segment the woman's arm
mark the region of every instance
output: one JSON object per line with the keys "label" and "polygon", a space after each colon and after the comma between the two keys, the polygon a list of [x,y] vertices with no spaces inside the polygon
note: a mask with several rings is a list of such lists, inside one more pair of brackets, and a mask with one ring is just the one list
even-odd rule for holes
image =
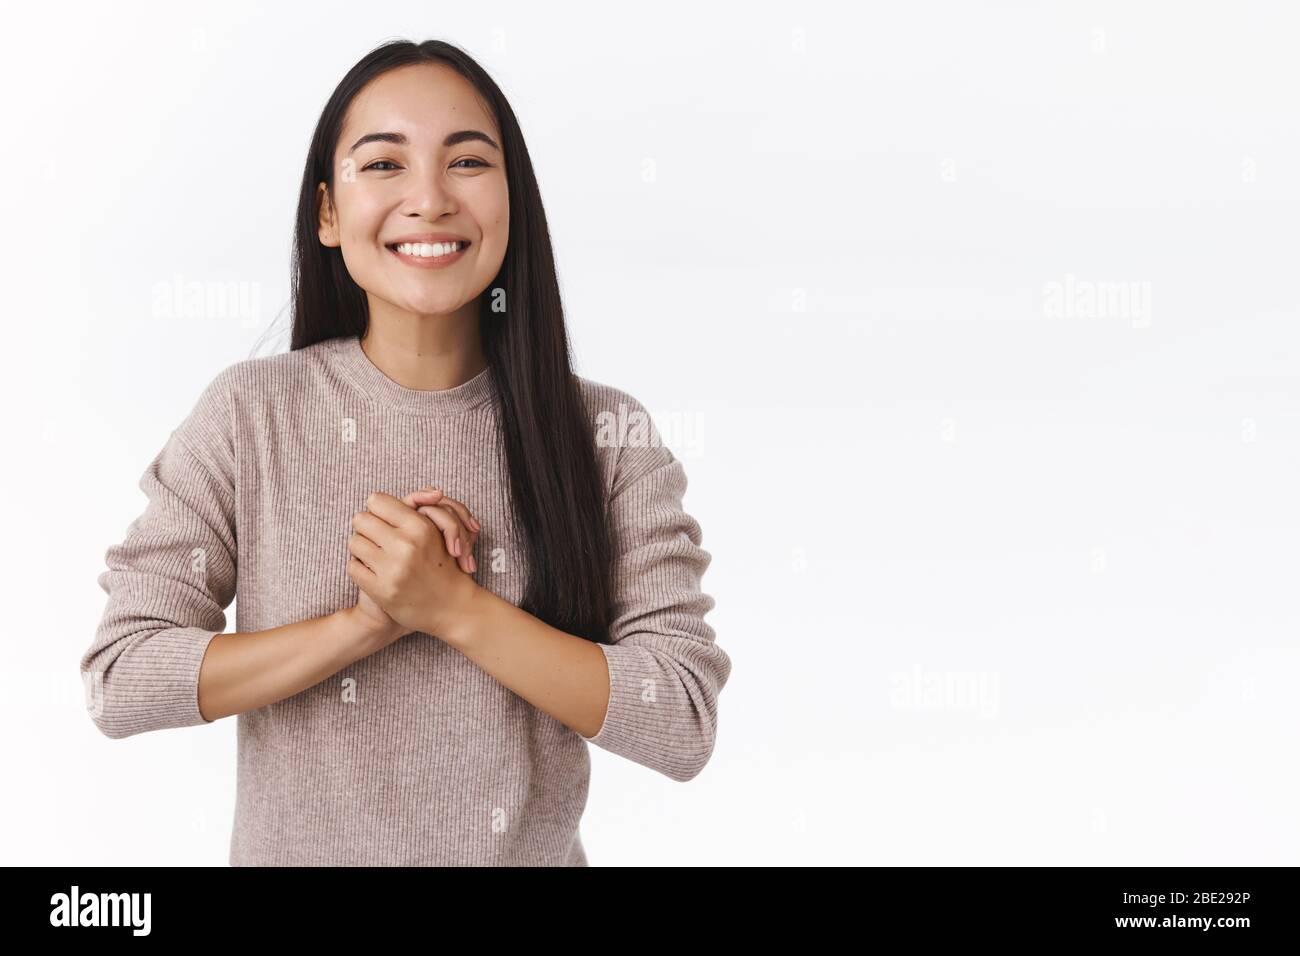
{"label": "woman's arm", "polygon": [[574,729],[590,728],[589,738],[600,729],[609,695],[609,677],[605,659],[597,645],[553,627],[488,590],[458,568],[457,554],[447,548],[443,531],[457,524],[451,515],[427,509],[427,521],[411,503],[377,491],[366,498],[367,510],[353,515],[348,574],[361,590],[394,621],[402,622],[406,628],[434,635],[462,652],[509,689]]}
{"label": "woman's arm", "polygon": [[609,515],[614,553],[614,603],[607,643],[595,644],[553,627],[495,594],[458,570],[433,526],[403,502],[379,492],[367,498],[367,511],[354,515],[348,574],[394,620],[445,641],[522,698],[582,735],[588,742],[681,781],[691,780],[709,760],[717,735],[717,699],[731,672],[731,660],[704,619],[715,600],[701,590],[701,578],[711,561],[698,522],[682,508],[687,481],[682,463],[661,443],[629,451],[610,502]]}
{"label": "woman's arm", "polygon": [[80,666],[90,717],[102,734],[115,739],[167,728],[201,725],[206,722],[197,705],[198,678],[210,644],[226,629],[226,611],[236,593],[235,467],[231,393],[236,368],[220,373],[204,390],[189,416],[171,435],[143,473],[138,484],[147,497],[147,508],[131,522],[123,539],[106,550],[106,568],[97,580],[108,600],[90,647],[81,655]]}
{"label": "woman's arm", "polygon": [[[235,445],[230,430],[235,366],[216,377],[141,476],[140,487],[149,501],[145,510],[131,524],[124,539],[108,549],[99,584],[109,598],[91,647],[81,655],[80,668],[87,694],[87,709],[95,725],[111,739],[162,729],[199,725],[276,702],[299,693],[410,632],[368,602],[316,618],[260,631],[225,634],[226,610],[236,595]],[[427,504],[443,524],[449,524],[439,496],[416,491],[403,500],[411,507]],[[457,521],[447,540],[473,542],[477,532]],[[465,561],[455,572],[469,580],[473,562]],[[476,524],[466,510],[462,517]]]}
{"label": "woman's arm", "polygon": [[704,617],[716,603],[700,586],[712,555],[702,547],[701,525],[682,507],[687,480],[682,463],[663,445],[636,451],[635,469],[629,468],[609,507],[614,550],[614,613],[607,644],[595,644],[557,629],[481,587],[469,599],[443,606],[429,633],[435,634],[527,701],[579,733],[587,742],[682,782],[695,778],[711,757],[717,734],[719,696],[733,665]]}
{"label": "woman's arm", "polygon": [[260,631],[217,634],[210,642],[202,662],[198,686],[198,709],[205,722],[279,702],[315,685],[354,662],[382,649],[408,632],[405,628],[387,629],[365,617],[355,606],[316,618]]}
{"label": "woman's arm", "polygon": [[444,627],[438,636],[522,698],[589,739],[596,736],[604,721],[610,694],[609,672],[605,656],[599,645],[556,628],[482,587],[475,591],[473,600],[451,625]]}
{"label": "woman's arm", "polygon": [[226,634],[226,611],[236,593],[235,468],[231,394],[236,367],[218,375],[142,474],[139,484],[149,503],[131,524],[124,539],[108,549],[99,584],[109,597],[92,646],[81,657],[80,666],[87,693],[87,709],[96,726],[111,739],[162,729],[198,725],[280,701],[314,685],[410,632],[372,606],[359,605],[315,618],[265,630]]}
{"label": "woman's arm", "polygon": [[[277,702],[313,686],[352,663],[383,648],[410,632],[372,604],[366,609],[364,592],[361,604],[325,616],[267,630],[219,635],[212,640],[201,667],[197,701],[202,718],[209,721]],[[449,547],[456,543],[458,568],[467,575],[476,570],[470,550],[478,538],[477,521],[462,503],[444,496],[439,489],[426,488],[407,495],[402,502],[435,520]],[[440,503],[451,511],[433,511]]]}

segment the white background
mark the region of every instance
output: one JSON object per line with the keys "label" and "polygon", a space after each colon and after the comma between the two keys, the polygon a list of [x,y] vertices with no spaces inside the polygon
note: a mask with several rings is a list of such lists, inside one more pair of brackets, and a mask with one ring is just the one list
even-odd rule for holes
{"label": "white background", "polygon": [[[450,39],[478,58],[505,91],[522,123],[551,222],[579,374],[625,389],[649,406],[691,477],[686,501],[714,558],[703,585],[718,603],[708,619],[733,661],[712,762],[686,785],[596,749],[583,839],[592,864],[1300,864],[1297,622],[1300,78],[1295,12],[1286,3],[888,4],[599,5],[223,4],[47,4],[8,12],[0,45],[5,179],[0,195],[7,318],[7,508],[3,828],[4,864],[226,864],[234,797],[235,720],[108,741],[88,719],[77,667],[103,611],[103,554],[146,504],[136,482],[205,385],[229,363],[286,347],[290,231],[309,136],[329,92],[355,60],[387,38]],[[260,297],[256,316],[186,318],[155,315],[154,287],[176,281],[248,284]],[[1108,287],[1137,293],[1118,308],[1085,297]]]}

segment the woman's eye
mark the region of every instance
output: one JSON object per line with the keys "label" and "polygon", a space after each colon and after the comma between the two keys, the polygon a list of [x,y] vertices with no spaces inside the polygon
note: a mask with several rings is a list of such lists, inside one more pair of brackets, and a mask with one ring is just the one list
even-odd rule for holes
{"label": "woman's eye", "polygon": [[[474,158],[465,158],[453,164],[452,168],[472,168],[487,167],[489,164]],[[401,168],[391,161],[385,160],[379,160],[371,163],[363,167],[363,171],[373,169],[379,169],[382,167],[389,167],[380,171],[389,171],[389,168],[394,169]],[[471,163],[476,164],[473,166],[459,166],[463,163]]]}

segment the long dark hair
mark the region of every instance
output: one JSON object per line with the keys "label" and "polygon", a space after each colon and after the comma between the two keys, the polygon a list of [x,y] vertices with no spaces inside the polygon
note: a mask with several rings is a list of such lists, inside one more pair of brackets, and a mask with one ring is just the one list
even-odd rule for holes
{"label": "long dark hair", "polygon": [[[316,125],[304,171],[297,213],[291,268],[293,315],[291,351],[334,337],[365,335],[369,320],[367,299],[346,268],[340,249],[323,245],[318,238],[318,184],[324,182],[334,196],[333,156],[348,105],[365,84],[386,71],[411,64],[440,63],[452,67],[475,87],[494,114],[502,139],[509,194],[509,239],[501,269],[480,301],[479,327],[484,353],[498,397],[506,476],[513,500],[512,533],[524,558],[529,577],[520,607],[559,629],[604,644],[611,616],[611,547],[602,482],[597,465],[592,425],[573,370],[549,231],[537,181],[518,121],[499,87],[467,53],[445,41],[398,41],[379,45],[355,64],[334,90]],[[505,312],[489,312],[485,301],[496,290],[504,290]]]}

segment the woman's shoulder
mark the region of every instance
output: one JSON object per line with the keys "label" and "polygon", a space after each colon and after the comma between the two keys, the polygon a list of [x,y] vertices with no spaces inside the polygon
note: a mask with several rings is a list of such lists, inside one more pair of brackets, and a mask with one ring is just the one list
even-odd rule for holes
{"label": "woman's shoulder", "polygon": [[250,357],[230,363],[215,375],[211,385],[220,390],[229,390],[232,394],[252,397],[283,385],[318,369],[337,346],[339,339],[327,339],[299,349]]}
{"label": "woman's shoulder", "polygon": [[265,400],[301,391],[302,387],[318,375],[338,340],[328,339],[300,349],[250,357],[227,364],[212,376],[200,396],[195,411],[201,414],[222,412],[229,415],[241,408],[264,407]]}
{"label": "woman's shoulder", "polygon": [[628,484],[659,468],[676,463],[677,459],[664,441],[648,407],[628,390],[588,378],[577,376],[590,419],[597,453],[611,493],[616,493]]}
{"label": "woman's shoulder", "polygon": [[609,384],[575,374],[585,403],[592,413],[626,411],[630,409],[645,411],[644,406],[631,394],[627,391]]}
{"label": "woman's shoulder", "polygon": [[302,393],[302,386],[316,375],[328,350],[334,347],[334,340],[327,340],[301,349],[241,359],[225,365],[209,378],[187,415],[177,429],[182,440],[191,447],[210,446],[229,447],[234,432],[245,425],[262,420],[263,413],[285,395]]}

